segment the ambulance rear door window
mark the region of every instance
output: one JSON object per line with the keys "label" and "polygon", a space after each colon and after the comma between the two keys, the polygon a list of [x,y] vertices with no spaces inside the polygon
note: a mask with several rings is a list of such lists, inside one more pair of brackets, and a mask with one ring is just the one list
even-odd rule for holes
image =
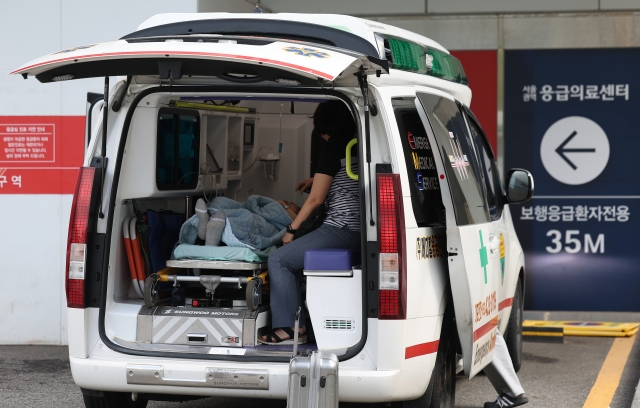
{"label": "ambulance rear door window", "polygon": [[156,163],[156,185],[159,190],[194,189],[197,185],[198,180],[200,125],[198,114],[191,111],[172,109],[161,109],[158,117]]}
{"label": "ambulance rear door window", "polygon": [[471,134],[471,137],[478,153],[480,166],[483,173],[486,187],[487,201],[490,214],[492,220],[496,220],[500,218],[502,212],[503,204],[501,200],[501,190],[499,174],[497,168],[497,164],[492,150],[480,126],[468,115],[466,115],[467,120]]}
{"label": "ambulance rear door window", "polygon": [[437,170],[435,164],[433,152],[426,133],[412,98],[410,99],[393,99],[392,104],[399,130],[409,180],[414,216],[419,227],[435,226],[444,225],[446,221],[445,216],[445,211],[442,200]]}

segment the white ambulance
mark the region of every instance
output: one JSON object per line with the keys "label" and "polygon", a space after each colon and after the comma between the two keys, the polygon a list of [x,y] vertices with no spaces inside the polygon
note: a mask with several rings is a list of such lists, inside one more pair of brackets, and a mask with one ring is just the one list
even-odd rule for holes
{"label": "white ambulance", "polygon": [[[420,35],[385,24],[342,15],[213,13],[209,14],[161,14],[149,19],[135,32],[115,41],[67,49],[32,61],[13,72],[45,83],[104,76],[107,102],[92,130],[71,211],[66,277],[70,365],[87,407],[145,406],[149,400],[184,400],[218,396],[286,399],[291,348],[261,345],[255,339],[269,327],[268,291],[261,289],[266,264],[258,260],[165,259],[167,270],[142,276],[126,252],[136,238],[135,205],[144,213],[192,214],[196,198],[226,197],[240,203],[258,195],[303,204],[305,197],[294,192],[297,182],[311,175],[321,140],[313,134],[313,113],[318,105],[331,100],[343,101],[357,121],[356,143],[360,192],[362,236],[361,253],[342,267],[305,266],[304,298],[314,337],[301,348],[327,350],[339,357],[339,400],[346,402],[399,402],[407,406],[454,406],[456,372],[471,378],[491,361],[497,330],[504,334],[516,370],[520,367],[525,260],[512,223],[510,204],[526,201],[533,194],[533,180],[526,170],[512,169],[503,180],[498,171],[495,156],[470,108],[471,94],[461,63],[439,44]],[[118,77],[110,88],[108,77]]]}

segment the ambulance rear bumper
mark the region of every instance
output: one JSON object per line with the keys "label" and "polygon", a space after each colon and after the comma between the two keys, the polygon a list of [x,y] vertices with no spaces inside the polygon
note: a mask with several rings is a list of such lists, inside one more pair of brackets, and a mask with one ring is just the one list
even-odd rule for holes
{"label": "ambulance rear bumper", "polygon": [[[147,358],[91,358],[83,359],[71,357],[70,362],[73,377],[76,385],[88,390],[201,396],[205,397],[212,396],[277,399],[286,399],[287,395],[289,365],[280,363],[234,363],[206,361],[155,359],[152,365]],[[402,370],[382,371],[345,369],[340,369],[339,380],[340,401],[349,402],[383,402],[402,399],[401,387],[396,387]]]}

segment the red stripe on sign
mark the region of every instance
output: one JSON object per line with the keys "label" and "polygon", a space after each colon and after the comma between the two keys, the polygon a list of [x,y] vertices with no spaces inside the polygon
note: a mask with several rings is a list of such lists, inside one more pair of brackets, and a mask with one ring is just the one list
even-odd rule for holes
{"label": "red stripe on sign", "polygon": [[430,354],[437,352],[439,343],[439,340],[430,342],[424,343],[412,346],[406,348],[405,359],[409,359],[415,357],[423,355]]}
{"label": "red stripe on sign", "polygon": [[11,72],[10,75],[20,72],[23,73],[33,68],[73,60],[81,60],[96,57],[111,57],[133,55],[150,55],[165,56],[169,55],[192,56],[201,56],[219,58],[227,58],[248,61],[267,63],[278,66],[290,68],[316,75],[328,80],[333,80],[335,77],[317,70],[293,64],[275,60],[248,56],[230,54],[180,51],[138,51],[134,52],[119,52],[95,54],[57,59],[31,65]]}
{"label": "red stripe on sign", "polygon": [[500,311],[504,309],[505,308],[510,307],[514,304],[513,303],[514,298],[508,298],[499,303],[498,310]]}
{"label": "red stripe on sign", "polygon": [[496,316],[484,325],[474,331],[474,342],[481,338],[497,326],[498,322],[498,316]]}

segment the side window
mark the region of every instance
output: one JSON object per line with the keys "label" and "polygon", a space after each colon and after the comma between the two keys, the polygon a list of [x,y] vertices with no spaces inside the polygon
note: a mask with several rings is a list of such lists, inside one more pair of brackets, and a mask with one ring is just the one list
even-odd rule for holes
{"label": "side window", "polygon": [[191,111],[168,109],[161,109],[158,117],[156,163],[156,183],[159,190],[194,189],[197,185],[198,179],[200,128],[199,116]]}
{"label": "side window", "polygon": [[486,186],[488,208],[492,220],[500,219],[502,211],[502,206],[500,186],[500,178],[498,173],[497,166],[491,147],[489,146],[481,129],[474,119],[467,115],[467,119],[471,133],[472,138],[479,156],[480,166],[483,173]]}
{"label": "side window", "polygon": [[409,178],[413,210],[418,226],[422,227],[440,225],[444,225],[446,221],[436,166],[434,160],[434,153],[431,147],[426,133],[412,97],[410,100],[394,99],[392,104],[399,131]]}
{"label": "side window", "polygon": [[481,172],[471,137],[467,131],[464,119],[456,103],[447,98],[439,96],[419,93],[418,97],[426,113],[434,133],[438,146],[439,152],[445,164],[445,174],[448,180],[456,218],[457,226],[485,223],[490,221],[487,205],[483,193],[484,187],[481,180]]}

